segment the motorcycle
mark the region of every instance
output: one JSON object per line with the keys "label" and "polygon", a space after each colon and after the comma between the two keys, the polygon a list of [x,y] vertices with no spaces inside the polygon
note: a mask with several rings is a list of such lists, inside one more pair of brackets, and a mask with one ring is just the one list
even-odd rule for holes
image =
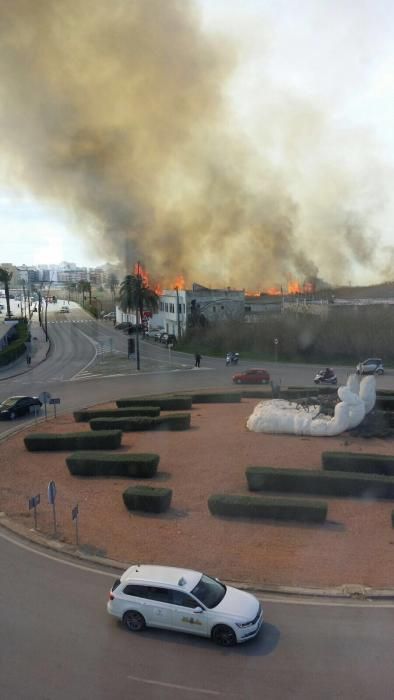
{"label": "motorcycle", "polygon": [[325,369],[319,371],[316,375],[314,379],[314,383],[317,384],[332,385],[336,385],[337,383],[337,378],[333,370],[330,370],[330,373],[327,373],[327,370],[323,370]]}
{"label": "motorcycle", "polygon": [[230,352],[226,354],[226,366],[239,364],[238,363],[239,359],[239,353]]}

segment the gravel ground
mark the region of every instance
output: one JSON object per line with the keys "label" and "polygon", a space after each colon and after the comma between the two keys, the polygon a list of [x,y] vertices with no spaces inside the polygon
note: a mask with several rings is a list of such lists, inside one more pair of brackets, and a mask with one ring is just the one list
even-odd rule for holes
{"label": "gravel ground", "polygon": [[[192,428],[187,432],[124,433],[122,449],[137,452],[157,452],[160,456],[159,472],[151,481],[116,479],[84,479],[71,476],[65,463],[66,453],[28,453],[23,444],[24,431],[3,442],[0,451],[0,510],[29,528],[33,527],[33,516],[26,506],[29,495],[42,494],[37,516],[39,530],[50,535],[53,527],[52,512],[46,497],[48,482],[53,479],[57,486],[57,519],[60,539],[70,543],[75,542],[75,531],[70,511],[78,502],[80,514],[79,527],[81,548],[88,552],[130,562],[159,563],[201,569],[223,578],[261,585],[337,586],[351,584],[379,587],[392,586],[394,579],[394,532],[390,524],[394,502],[353,499],[329,499],[328,521],[323,526],[227,519],[211,516],[206,502],[212,492],[247,493],[245,470],[248,465],[319,469],[322,450],[335,450],[393,454],[393,441],[357,438],[347,435],[325,438],[267,435],[248,432],[244,424],[258,401],[245,399],[239,404],[194,405],[192,412]],[[173,489],[172,507],[167,513],[155,515],[129,513],[123,505],[122,493],[127,486],[137,483],[169,487]],[[82,431],[89,428],[67,416],[35,426],[30,432]]]}

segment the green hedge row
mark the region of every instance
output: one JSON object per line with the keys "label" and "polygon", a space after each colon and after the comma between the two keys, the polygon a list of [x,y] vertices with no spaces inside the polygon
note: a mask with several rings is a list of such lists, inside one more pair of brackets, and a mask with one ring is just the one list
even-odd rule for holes
{"label": "green hedge row", "polygon": [[291,400],[295,400],[298,398],[305,398],[317,396],[322,395],[331,395],[335,396],[337,392],[337,387],[325,386],[318,385],[320,386],[302,387],[289,387],[281,389],[280,394],[280,398]]}
{"label": "green hedge row", "polygon": [[322,452],[322,463],[323,469],[329,471],[352,472],[371,474],[394,477],[394,456],[390,456],[373,454],[367,454],[339,452],[327,452]]}
{"label": "green hedge row", "polygon": [[242,398],[247,398],[268,399],[272,398],[272,391],[271,387],[266,389],[245,389],[240,392]]}
{"label": "green hedge row", "polygon": [[137,398],[130,398],[120,399],[116,401],[117,407],[122,408],[136,406],[158,406],[162,410],[168,410],[166,411],[175,410],[175,411],[182,410],[189,410],[192,406],[192,396],[155,396],[157,397]]}
{"label": "green hedge row", "polygon": [[385,396],[377,397],[376,400],[375,408],[379,410],[388,411],[394,411],[394,396],[392,395],[388,395],[390,396]]}
{"label": "green hedge row", "polygon": [[93,477],[97,476],[102,477],[111,476],[142,478],[152,478],[156,473],[160,458],[157,454],[135,454],[130,453],[122,454],[107,452],[75,452],[65,459],[71,475],[78,476]]}
{"label": "green hedge row", "polygon": [[123,500],[127,509],[131,511],[142,511],[152,513],[158,513],[165,512],[170,506],[172,495],[172,490],[167,488],[158,488],[142,486],[137,486],[133,487],[130,487],[123,492]]}
{"label": "green hedge row", "polygon": [[222,392],[218,393],[201,393],[193,394],[192,399],[192,403],[240,403],[242,396],[240,392]]}
{"label": "green hedge row", "polygon": [[6,348],[0,352],[0,366],[4,366],[14,361],[23,355],[26,350],[25,343],[28,336],[28,329],[26,321],[20,321],[16,327],[16,338],[10,342]]}
{"label": "green hedge row", "polygon": [[77,450],[91,450],[114,449],[118,448],[121,443],[122,432],[119,430],[107,430],[99,433],[87,432],[56,434],[36,433],[28,435],[24,438],[25,447],[30,451],[54,451]]}
{"label": "green hedge row", "polygon": [[76,422],[87,422],[94,418],[119,418],[133,416],[159,416],[161,408],[152,406],[142,406],[140,407],[133,407],[118,409],[87,409],[73,412],[74,418]]}
{"label": "green hedge row", "polygon": [[113,428],[117,428],[125,432],[143,431],[150,430],[169,430],[178,431],[190,429],[190,413],[177,413],[179,414],[154,417],[143,416],[118,418],[96,418],[89,421],[89,425],[93,431],[99,431]]}
{"label": "green hedge row", "polygon": [[343,497],[353,497],[394,498],[394,478],[368,474],[357,474],[296,469],[284,469],[264,467],[248,467],[246,471],[248,486],[251,491],[269,491]]}
{"label": "green hedge row", "polygon": [[216,494],[210,496],[208,500],[208,506],[211,514],[232,517],[263,518],[279,520],[305,522],[324,523],[327,515],[327,503],[320,501],[314,501],[306,500],[244,495],[229,494]]}

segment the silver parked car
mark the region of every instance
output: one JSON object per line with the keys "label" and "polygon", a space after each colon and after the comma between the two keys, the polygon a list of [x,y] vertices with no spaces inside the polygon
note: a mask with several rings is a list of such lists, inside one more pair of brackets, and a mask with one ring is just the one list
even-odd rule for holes
{"label": "silver parked car", "polygon": [[362,375],[371,374],[384,375],[384,368],[383,364],[382,359],[378,358],[370,358],[362,362],[358,363],[356,370],[356,373]]}

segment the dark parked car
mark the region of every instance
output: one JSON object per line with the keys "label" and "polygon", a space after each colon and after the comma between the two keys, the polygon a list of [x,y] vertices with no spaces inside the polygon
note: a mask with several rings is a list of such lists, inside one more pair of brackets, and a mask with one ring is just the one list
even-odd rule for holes
{"label": "dark parked car", "polygon": [[238,373],[233,376],[233,382],[239,384],[267,384],[270,380],[270,376],[268,372],[264,369],[250,369],[240,373]]}
{"label": "dark parked car", "polygon": [[160,338],[160,343],[162,343],[168,346],[169,344],[174,345],[176,342],[176,336],[173,334],[163,333]]}
{"label": "dark parked car", "polygon": [[37,410],[43,405],[38,397],[20,396],[14,396],[8,398],[0,404],[0,419],[15,419],[16,417],[23,416],[29,413],[32,408],[37,407]]}

